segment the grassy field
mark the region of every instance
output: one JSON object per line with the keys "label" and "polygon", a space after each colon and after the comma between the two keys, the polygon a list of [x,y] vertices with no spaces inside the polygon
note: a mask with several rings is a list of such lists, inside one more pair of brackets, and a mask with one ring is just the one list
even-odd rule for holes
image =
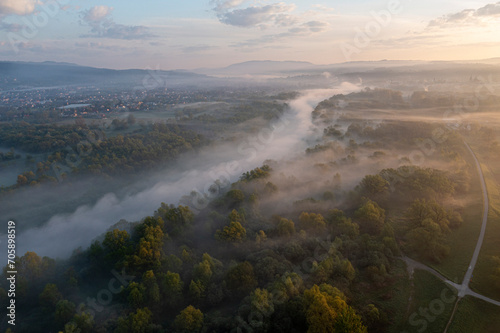
{"label": "grassy field", "polygon": [[460,301],[452,323],[449,328],[448,333],[498,333],[500,329],[500,311],[499,307],[469,296],[467,296]]}
{"label": "grassy field", "polygon": [[[470,286],[475,291],[488,297],[500,300],[500,291],[492,283],[491,276],[493,268],[491,258],[493,256],[500,256],[500,195],[498,174],[500,174],[500,166],[496,163],[492,163],[491,159],[487,158],[484,153],[478,153],[478,159],[480,160],[487,187],[489,200],[489,208],[488,221],[485,238]],[[500,315],[500,309],[498,309],[498,315]]]}
{"label": "grassy field", "polygon": [[392,266],[393,274],[397,276],[395,284],[377,289],[376,291],[369,293],[361,293],[356,295],[358,301],[364,303],[373,303],[387,315],[388,319],[393,325],[387,331],[391,333],[400,333],[400,323],[406,321],[406,311],[410,294],[410,285],[405,263],[400,260]]}
{"label": "grassy field", "polygon": [[430,333],[437,332],[442,333],[448,322],[454,306],[454,300],[456,296],[456,291],[429,273],[424,271],[416,270],[414,274],[414,293],[415,297],[410,306],[407,317],[403,323],[399,326],[394,328],[391,332],[398,333],[403,332],[407,333],[420,332],[425,332]]}
{"label": "grassy field", "polygon": [[468,152],[464,157],[471,167],[471,185],[469,193],[462,200],[467,203],[461,211],[462,216],[464,221],[461,227],[453,231],[448,237],[448,243],[450,247],[450,255],[439,264],[429,261],[423,263],[433,268],[452,281],[458,283],[462,283],[463,278],[469,266],[480,232],[482,222],[483,202],[483,196],[479,177],[473,157]]}

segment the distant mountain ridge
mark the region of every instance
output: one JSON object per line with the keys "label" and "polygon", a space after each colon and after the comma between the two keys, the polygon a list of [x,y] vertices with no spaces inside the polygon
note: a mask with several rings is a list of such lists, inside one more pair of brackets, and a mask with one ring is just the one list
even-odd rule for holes
{"label": "distant mountain ridge", "polygon": [[[110,87],[127,89],[141,87],[145,89],[153,89],[163,87],[192,87],[205,85],[209,83],[209,87],[230,87],[236,84],[249,84],[253,81],[257,84],[260,80],[275,79],[288,80],[292,78],[302,81],[306,78],[313,79],[318,77],[343,76],[351,78],[357,77],[362,73],[372,76],[384,71],[398,73],[454,71],[463,75],[476,72],[481,76],[489,71],[498,72],[500,63],[500,57],[491,59],[458,61],[383,60],[375,61],[357,61],[326,65],[317,65],[309,62],[299,61],[273,61],[269,60],[241,62],[221,68],[202,68],[189,71],[185,70],[112,69],[91,67],[65,62],[34,62],[0,61],[0,92],[6,90],[71,85],[91,85],[99,87]],[[256,81],[246,79],[257,79]]]}
{"label": "distant mountain ridge", "polygon": [[169,71],[132,69],[120,70],[82,66],[70,63],[50,62],[22,62],[0,61],[0,89],[11,89],[17,86],[23,86],[36,87],[81,84],[112,85],[128,84],[129,85],[141,85],[144,81],[158,79],[159,81],[174,80],[177,82],[182,82],[186,80],[200,80],[207,79],[206,75],[180,70]]}
{"label": "distant mountain ridge", "polygon": [[323,65],[317,65],[309,62],[299,61],[274,61],[270,60],[254,61],[249,61],[233,64],[226,67],[218,68],[201,68],[192,70],[192,72],[209,75],[220,76],[270,75],[291,75],[309,72],[307,73],[329,70],[343,72],[355,70],[370,70],[382,68],[390,68],[416,66],[425,66],[442,65],[455,66],[465,64],[500,65],[500,58],[492,58],[490,59],[458,61],[436,61],[414,60],[388,60],[366,61],[355,61],[331,64]]}

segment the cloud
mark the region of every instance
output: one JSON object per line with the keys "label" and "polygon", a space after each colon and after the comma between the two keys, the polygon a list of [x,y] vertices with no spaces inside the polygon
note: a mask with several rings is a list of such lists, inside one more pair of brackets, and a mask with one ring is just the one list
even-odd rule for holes
{"label": "cloud", "polygon": [[39,2],[38,0],[0,0],[0,17],[9,15],[13,14],[18,15],[28,15],[34,13],[35,7]]}
{"label": "cloud", "polygon": [[107,38],[114,39],[134,40],[137,39],[148,39],[156,36],[150,32],[150,29],[144,26],[132,26],[115,23],[111,16],[113,9],[112,7],[104,6],[95,6],[90,9],[81,12],[82,23],[91,27],[91,33],[81,37]]}
{"label": "cloud", "polygon": [[305,22],[304,26],[308,27],[310,31],[315,33],[320,32],[326,31],[329,25],[328,23],[319,21],[310,21],[306,23]]}
{"label": "cloud", "polygon": [[332,8],[319,4],[313,4],[311,7],[315,10],[322,12],[331,12],[336,11],[334,10],[336,9]]}
{"label": "cloud", "polygon": [[292,21],[292,17],[285,14],[295,10],[296,6],[292,4],[290,5],[283,3],[277,3],[275,4],[260,6],[254,6],[242,9],[235,9],[230,11],[220,12],[218,14],[218,18],[222,23],[235,26],[248,27],[258,26],[262,24],[282,25],[288,21]]}
{"label": "cloud", "polygon": [[245,0],[225,0],[227,1],[221,0],[212,0],[211,2],[215,7],[214,6],[214,11],[218,13],[224,12],[233,8],[235,8],[247,1]]}
{"label": "cloud", "polygon": [[12,23],[0,22],[0,31],[17,32],[19,32],[24,26],[20,24],[14,23]]}
{"label": "cloud", "polygon": [[110,15],[114,8],[110,7],[101,5],[102,6],[96,6],[88,10],[83,12],[83,19],[88,22],[98,22],[107,19]]}
{"label": "cloud", "polygon": [[475,25],[483,23],[487,20],[500,18],[500,2],[496,2],[498,3],[488,4],[478,9],[465,9],[459,12],[446,15],[443,16],[430,21],[428,24],[428,28],[440,28],[452,26],[463,25]]}
{"label": "cloud", "polygon": [[267,5],[257,6],[255,5],[244,8],[238,8],[247,1],[243,0],[232,0],[222,1],[218,1],[211,1],[213,6],[213,10],[216,14],[220,22],[228,25],[242,27],[258,27],[262,29],[265,29],[271,26],[286,27],[296,24],[301,20],[297,17],[289,14],[297,8],[294,4],[288,4],[281,2]]}
{"label": "cloud", "polygon": [[420,47],[439,46],[448,45],[452,42],[448,40],[449,36],[446,34],[430,34],[412,33],[404,37],[383,39],[381,40],[374,40],[370,43],[375,47],[386,48],[410,49],[411,48]]}
{"label": "cloud", "polygon": [[[236,47],[241,47],[252,48],[261,45],[270,44],[274,44],[282,40],[301,37],[308,37],[314,34],[320,33],[326,31],[330,25],[328,23],[319,21],[310,21],[290,28],[285,32],[277,34],[272,34],[261,36],[260,38],[252,39],[241,42],[236,43],[231,46]],[[282,45],[274,45],[277,47],[282,48]]]}
{"label": "cloud", "polygon": [[210,50],[214,48],[213,47],[209,45],[203,44],[201,45],[197,45],[184,47],[182,48],[182,52],[188,54],[198,53],[202,53]]}
{"label": "cloud", "polygon": [[477,10],[476,13],[479,16],[500,16],[500,2],[498,2],[494,4],[489,4]]}
{"label": "cloud", "polygon": [[214,0],[210,2],[213,6],[212,9],[221,23],[232,26],[248,28],[257,27],[263,30],[274,28],[275,33],[260,36],[260,37],[240,42],[233,43],[232,47],[247,47],[264,46],[285,39],[292,37],[302,37],[326,31],[329,26],[326,22],[316,20],[317,12],[308,12],[300,14],[293,13],[297,7],[294,3],[288,4],[284,2],[280,2],[264,5],[241,6],[248,1],[242,0]]}

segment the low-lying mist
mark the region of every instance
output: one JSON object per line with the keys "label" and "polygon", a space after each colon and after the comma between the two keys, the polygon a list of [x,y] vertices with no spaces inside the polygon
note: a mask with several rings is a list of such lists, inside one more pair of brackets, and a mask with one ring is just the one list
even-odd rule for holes
{"label": "low-lying mist", "polygon": [[[206,149],[193,156],[182,156],[175,165],[158,174],[151,175],[143,181],[149,183],[153,180],[155,185],[133,195],[127,195],[120,199],[115,193],[109,193],[101,197],[96,204],[81,206],[70,214],[55,214],[41,226],[28,229],[18,235],[18,254],[22,255],[27,251],[33,251],[42,256],[46,256],[64,258],[70,256],[73,250],[79,247],[87,247],[91,241],[106,231],[113,225],[122,219],[129,221],[137,221],[154,212],[162,202],[176,204],[184,196],[194,191],[210,197],[210,188],[216,180],[219,180],[223,191],[244,172],[259,166],[266,160],[288,160],[299,154],[304,154],[305,149],[314,144],[322,135],[322,129],[317,128],[311,121],[311,113],[317,103],[336,94],[344,94],[360,90],[360,86],[344,83],[332,89],[312,90],[302,92],[301,96],[289,103],[290,109],[279,119],[255,133],[231,143],[222,143]],[[204,208],[203,203],[197,202],[191,204],[194,210]]]}

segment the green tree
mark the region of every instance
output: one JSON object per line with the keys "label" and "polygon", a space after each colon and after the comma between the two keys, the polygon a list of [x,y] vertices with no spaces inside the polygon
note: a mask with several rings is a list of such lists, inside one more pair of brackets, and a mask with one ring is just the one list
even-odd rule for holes
{"label": "green tree", "polygon": [[362,180],[360,184],[361,190],[363,195],[373,198],[388,193],[389,187],[389,182],[385,179],[378,175],[366,175]]}
{"label": "green tree", "polygon": [[250,301],[252,310],[262,314],[265,316],[270,316],[274,311],[273,295],[266,289],[256,288],[250,295]]}
{"label": "green tree", "polygon": [[121,316],[118,320],[118,326],[114,333],[144,333],[149,332],[152,322],[152,315],[151,311],[147,308],[143,308],[141,309],[137,309],[135,313],[130,314],[125,318]]}
{"label": "green tree", "polygon": [[142,278],[142,284],[144,285],[147,302],[152,305],[158,304],[160,300],[160,292],[156,277],[153,271],[151,270],[150,270],[145,272]]}
{"label": "green tree", "polygon": [[197,301],[198,301],[205,297],[205,285],[202,281],[196,280],[191,280],[191,282],[189,286],[189,293],[192,298]]}
{"label": "green tree", "polygon": [[304,283],[301,277],[297,273],[293,273],[287,272],[281,278],[274,282],[273,287],[273,295],[274,299],[281,303],[286,302],[299,296],[303,289]]}
{"label": "green tree", "polygon": [[238,264],[229,270],[226,276],[227,286],[228,284],[229,289],[239,292],[243,294],[248,292],[254,288],[257,284],[254,272],[253,266],[247,261]]}
{"label": "green tree", "polygon": [[138,308],[142,306],[143,306],[145,299],[145,288],[143,284],[140,284],[136,282],[132,282],[128,285],[127,289],[128,291],[128,295],[127,299],[129,304],[134,308]]}
{"label": "green tree", "polygon": [[235,243],[239,243],[243,241],[246,237],[246,229],[238,222],[230,222],[229,226],[225,226],[222,230],[217,230],[215,235],[216,239],[221,241]]}
{"label": "green tree", "polygon": [[406,235],[407,243],[406,247],[410,251],[416,253],[423,258],[432,260],[439,263],[446,257],[449,255],[450,249],[446,244],[443,237],[440,226],[431,219],[427,218],[422,222],[421,226],[410,230]]}
{"label": "green tree", "polygon": [[180,205],[177,208],[173,205],[167,205],[162,202],[160,208],[155,212],[155,216],[158,216],[165,220],[167,230],[171,235],[176,236],[180,234],[191,226],[194,219],[194,215],[188,206],[184,206]]}
{"label": "green tree", "polygon": [[202,312],[194,307],[190,305],[180,312],[180,314],[175,318],[174,325],[176,332],[181,333],[199,333],[203,326],[204,316]]}
{"label": "green tree", "polygon": [[168,271],[166,274],[160,274],[158,278],[159,282],[160,290],[162,295],[162,299],[170,306],[177,304],[178,300],[180,299],[182,295],[183,283],[179,274]]}
{"label": "green tree", "polygon": [[255,240],[257,245],[261,245],[261,244],[266,242],[267,241],[267,237],[266,233],[262,230],[258,230],[260,231],[256,234],[256,236]]}
{"label": "green tree", "polygon": [[[90,312],[86,311],[78,311],[78,313],[74,315],[73,319],[72,321],[76,324],[77,330],[74,332],[88,333],[92,332],[92,330],[94,326],[94,318]],[[82,306],[81,304],[80,309]]]}
{"label": "green tree", "polygon": [[46,284],[42,292],[39,296],[39,302],[42,307],[43,308],[49,311],[51,311],[55,308],[57,303],[62,299],[62,295],[55,284]]}
{"label": "green tree", "polygon": [[228,200],[230,205],[232,206],[236,206],[242,203],[245,199],[245,195],[242,190],[234,189],[232,190],[231,190],[226,193],[226,197]]}
{"label": "green tree", "polygon": [[238,222],[243,225],[246,223],[246,222],[244,214],[239,214],[241,213],[236,210],[234,208],[228,216],[229,220],[230,221],[234,222]]}
{"label": "green tree", "polygon": [[143,231],[143,237],[139,241],[135,254],[132,258],[133,265],[140,267],[144,269],[159,268],[161,265],[161,261],[163,253],[164,234],[161,225],[163,221],[159,218],[160,223],[155,226],[153,225],[145,225]]}
{"label": "green tree", "polygon": [[276,231],[279,236],[290,237],[294,235],[296,231],[295,229],[295,225],[293,221],[281,217],[277,226]]}
{"label": "green tree", "polygon": [[382,231],[385,223],[385,210],[380,207],[376,202],[370,200],[366,200],[362,206],[355,212],[354,217],[358,221],[360,226],[363,231],[370,234],[377,235]]}
{"label": "green tree", "polygon": [[127,121],[128,125],[134,125],[136,123],[136,119],[133,114],[129,114],[127,118]]}
{"label": "green tree", "polygon": [[458,219],[454,212],[445,210],[441,205],[434,201],[428,201],[424,199],[418,199],[413,202],[406,214],[408,221],[408,231],[406,235],[407,243],[405,248],[411,252],[416,253],[419,257],[432,260],[439,263],[449,254],[450,249],[446,242],[446,234],[450,232],[450,219]]}
{"label": "green tree", "polygon": [[74,317],[76,309],[76,305],[73,303],[67,300],[60,300],[56,305],[55,316],[55,320],[59,325],[63,325],[67,323]]}
{"label": "green tree", "polygon": [[429,219],[438,224],[440,228],[442,233],[447,233],[450,231],[449,227],[450,223],[450,217],[457,219],[460,217],[453,216],[453,212],[446,211],[444,207],[443,207],[435,201],[428,201],[425,199],[416,199],[411,205],[406,214],[407,217],[410,223],[410,228],[421,227],[424,220]]}
{"label": "green tree", "polygon": [[320,231],[325,229],[326,225],[326,224],[325,220],[321,214],[319,214],[303,212],[299,217],[299,228],[302,230],[313,230]]}
{"label": "green tree", "polygon": [[306,315],[309,326],[308,333],[322,333],[326,332],[339,333],[366,333],[367,329],[363,325],[360,317],[355,312],[346,302],[341,292],[328,285],[323,285],[319,286],[315,285],[304,292],[304,306],[306,310]]}
{"label": "green tree", "polygon": [[128,232],[124,230],[115,229],[112,231],[107,232],[103,241],[102,244],[106,252],[106,258],[107,262],[111,263],[115,263],[119,261],[124,260],[125,256],[131,254],[132,248],[132,244]]}
{"label": "green tree", "polygon": [[129,319],[130,325],[130,331],[136,333],[144,333],[148,331],[148,328],[151,323],[152,315],[151,311],[147,308],[142,308],[144,309],[137,309],[135,314],[131,314]]}

